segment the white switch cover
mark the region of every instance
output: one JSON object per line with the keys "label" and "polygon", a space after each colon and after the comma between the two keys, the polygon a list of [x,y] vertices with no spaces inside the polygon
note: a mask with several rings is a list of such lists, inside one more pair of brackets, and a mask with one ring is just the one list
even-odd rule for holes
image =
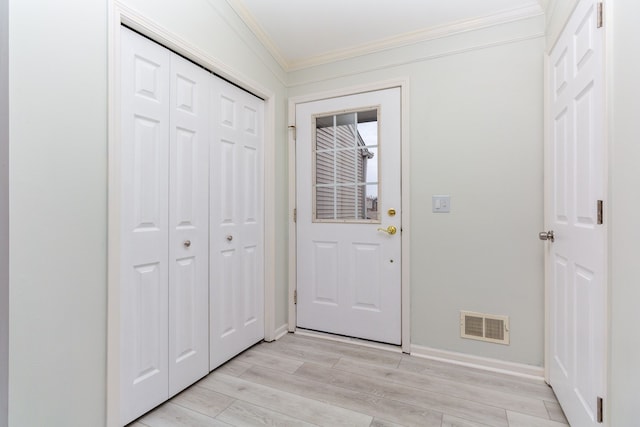
{"label": "white switch cover", "polygon": [[432,213],[450,213],[450,195],[432,195]]}

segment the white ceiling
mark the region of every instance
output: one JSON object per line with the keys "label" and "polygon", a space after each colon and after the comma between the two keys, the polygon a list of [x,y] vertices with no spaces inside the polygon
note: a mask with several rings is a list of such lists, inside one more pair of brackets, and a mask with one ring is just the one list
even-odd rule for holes
{"label": "white ceiling", "polygon": [[466,30],[541,14],[548,0],[227,0],[235,10],[284,68],[288,70],[306,67],[440,36],[446,33]]}

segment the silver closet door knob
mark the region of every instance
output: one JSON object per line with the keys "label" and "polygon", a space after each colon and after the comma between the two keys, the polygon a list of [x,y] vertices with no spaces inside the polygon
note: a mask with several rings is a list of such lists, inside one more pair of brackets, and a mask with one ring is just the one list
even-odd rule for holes
{"label": "silver closet door knob", "polygon": [[547,240],[551,242],[554,242],[555,238],[554,233],[554,231],[550,230],[552,231],[540,232],[539,235],[538,234],[540,240],[542,240],[546,241]]}
{"label": "silver closet door knob", "polygon": [[191,246],[191,241],[189,240],[185,240],[184,242],[184,246],[188,248],[189,247]]}
{"label": "silver closet door knob", "polygon": [[229,241],[232,241],[233,240],[233,236],[232,235],[229,235],[225,238]]}

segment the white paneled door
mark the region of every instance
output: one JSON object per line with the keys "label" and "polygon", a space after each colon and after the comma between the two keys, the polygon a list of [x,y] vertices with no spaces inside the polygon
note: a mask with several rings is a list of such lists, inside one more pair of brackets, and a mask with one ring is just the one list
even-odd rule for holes
{"label": "white paneled door", "polygon": [[121,177],[122,181],[121,236],[121,321],[120,326],[121,348],[121,419],[123,425],[167,399],[168,391],[168,337],[169,217],[169,154],[171,54],[161,47],[128,30],[123,29],[121,49],[122,68],[121,97],[122,106],[121,127]]}
{"label": "white paneled door", "polygon": [[171,92],[169,172],[169,370],[169,396],[173,395],[190,385],[209,372],[209,330],[208,325],[209,303],[209,163],[210,125],[210,93],[213,77],[210,73],[175,54],[171,54]]}
{"label": "white paneled door", "polygon": [[211,148],[210,203],[211,228],[210,243],[211,286],[210,301],[210,323],[211,337],[210,368],[215,368],[250,346],[264,338],[264,255],[263,251],[264,221],[263,177],[264,101],[238,88],[218,79],[212,86],[212,120],[214,137]]}
{"label": "white paneled door", "polygon": [[401,163],[401,144],[400,88],[393,88],[298,104],[296,110],[297,299],[297,327],[401,345]]}
{"label": "white paneled door", "polygon": [[550,110],[547,160],[549,176],[547,230],[553,231],[553,241],[548,240],[548,286],[550,318],[549,380],[571,425],[584,427],[597,425],[600,417],[600,398],[605,398],[605,327],[606,323],[605,227],[599,206],[605,201],[604,143],[603,30],[598,27],[598,3],[594,0],[581,0],[549,57],[549,98]]}
{"label": "white paneled door", "polygon": [[121,34],[121,138],[119,149],[121,231],[120,235],[121,349],[121,422],[126,424],[195,382],[212,369],[264,338],[264,253],[263,249],[264,221],[263,140],[264,102],[138,34],[123,27]]}

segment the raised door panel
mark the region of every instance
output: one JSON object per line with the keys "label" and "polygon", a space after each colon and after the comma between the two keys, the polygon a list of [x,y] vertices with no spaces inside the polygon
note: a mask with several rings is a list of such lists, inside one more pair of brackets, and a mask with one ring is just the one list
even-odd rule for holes
{"label": "raised door panel", "polygon": [[168,277],[168,162],[170,54],[159,46],[128,30],[123,29],[121,56],[122,71],[121,162],[121,271],[120,281],[121,305],[121,422],[127,423],[168,398],[167,315]]}
{"label": "raised door panel", "polygon": [[379,312],[382,307],[381,301],[383,285],[382,264],[383,266],[382,247],[378,244],[373,244],[353,243],[351,246],[351,263],[353,267],[351,271],[351,280],[353,284],[353,292],[351,302],[352,309]]}
{"label": "raised door panel", "polygon": [[169,277],[169,396],[173,395],[190,385],[208,373],[209,359],[208,279],[209,193],[210,83],[212,78],[211,74],[175,54],[171,54],[171,84],[169,194],[169,258],[170,262]]}
{"label": "raised door panel", "polygon": [[313,303],[328,306],[338,307],[339,284],[339,254],[337,241],[313,241],[313,255],[310,259],[311,263],[310,269],[313,273],[313,283],[312,287],[313,291]]}
{"label": "raised door panel", "polygon": [[212,90],[212,141],[210,183],[210,209],[211,213],[210,248],[211,275],[210,280],[210,369],[213,369],[264,337],[263,307],[264,303],[264,250],[263,238],[264,230],[263,135],[264,105],[261,100],[220,79],[215,79]]}

